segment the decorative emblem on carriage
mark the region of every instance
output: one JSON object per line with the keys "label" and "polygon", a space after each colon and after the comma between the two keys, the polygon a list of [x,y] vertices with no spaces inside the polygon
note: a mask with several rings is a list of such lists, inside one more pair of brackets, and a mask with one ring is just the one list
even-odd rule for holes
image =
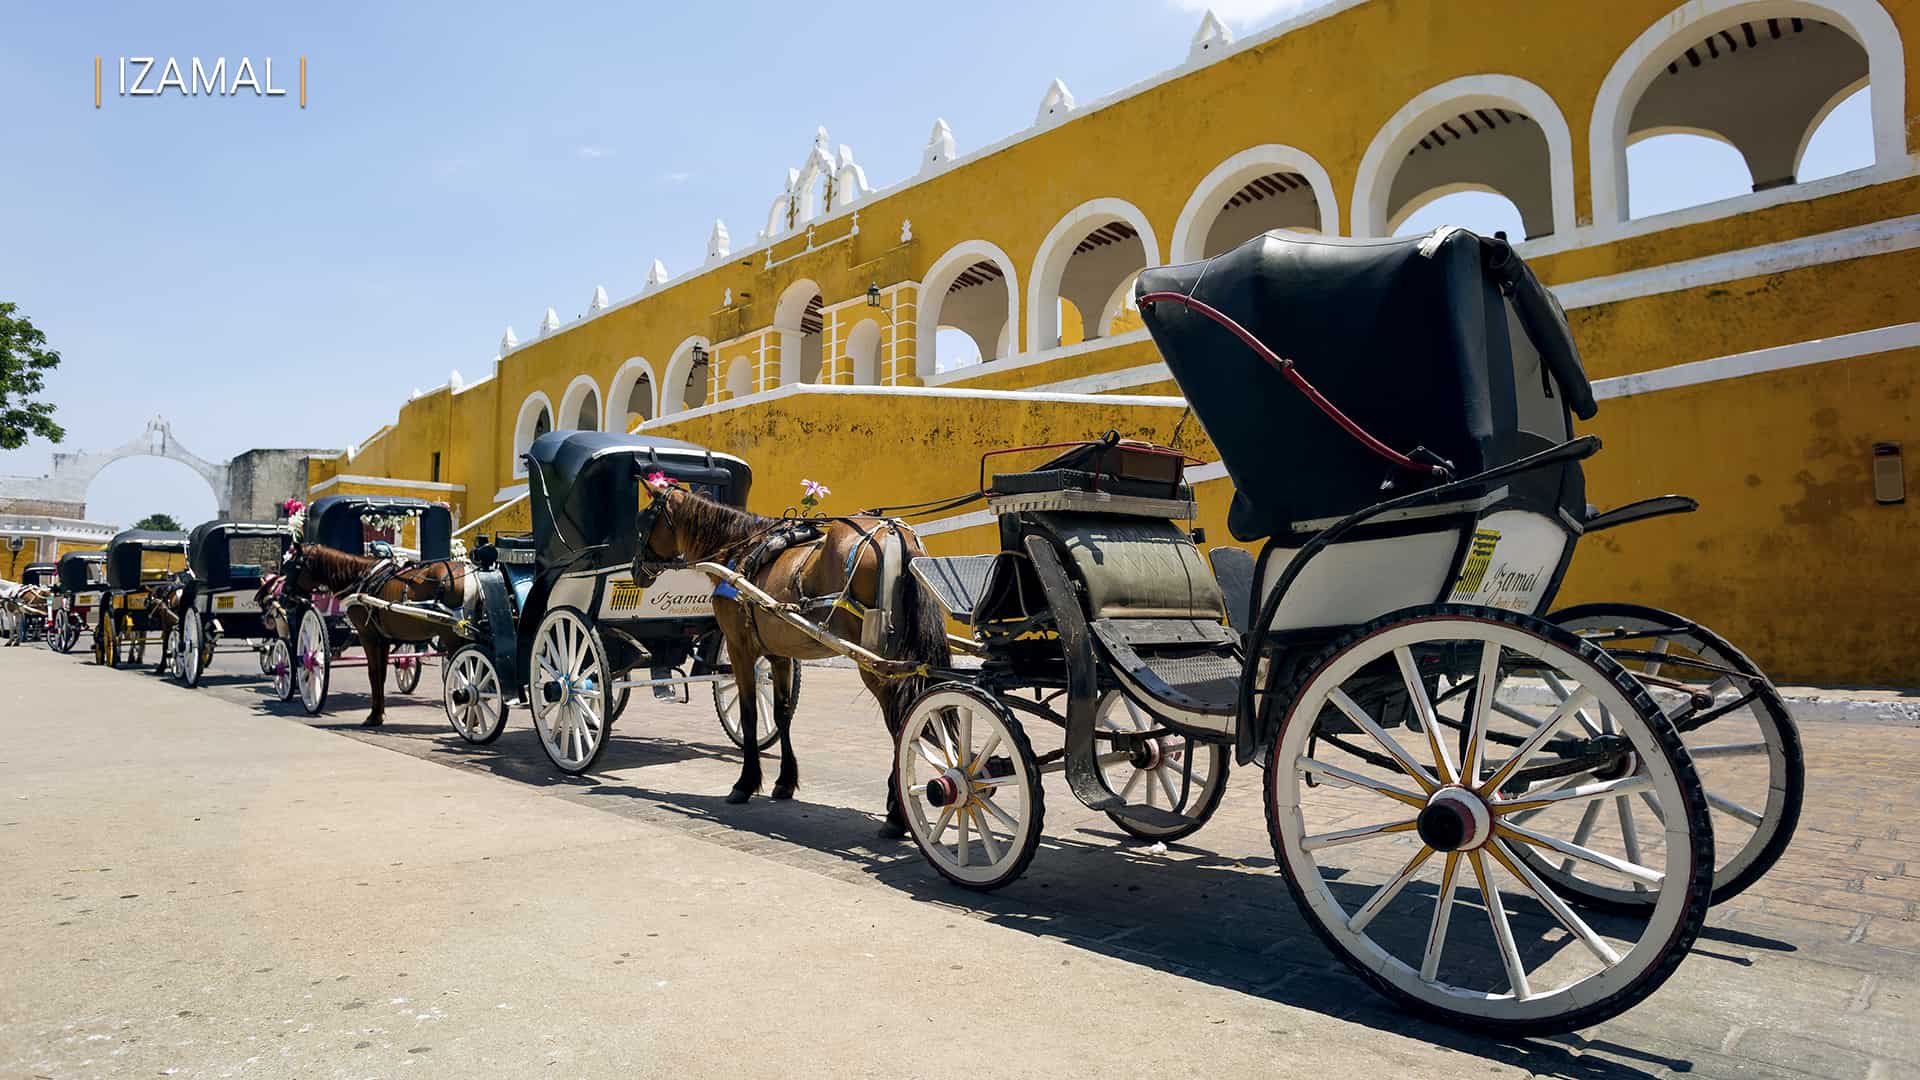
{"label": "decorative emblem on carriage", "polygon": [[641,607],[645,591],[635,580],[629,578],[612,581],[609,597],[609,607],[614,610],[632,610]]}

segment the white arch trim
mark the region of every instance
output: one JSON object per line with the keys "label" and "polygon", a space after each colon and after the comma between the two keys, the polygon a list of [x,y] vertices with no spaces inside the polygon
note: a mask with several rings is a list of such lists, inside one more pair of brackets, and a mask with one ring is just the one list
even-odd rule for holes
{"label": "white arch trim", "polygon": [[[693,363],[692,352],[696,345],[711,352],[711,344],[705,336],[692,334],[675,347],[661,379],[656,386],[656,403],[654,419],[686,409],[685,391],[686,381]],[[713,394],[710,387],[706,403],[711,405]]]}
{"label": "white arch trim", "polygon": [[941,306],[956,277],[975,264],[984,260],[996,264],[1003,273],[1008,307],[1008,327],[1017,327],[1019,318],[1019,295],[1018,274],[1013,261],[1001,247],[986,240],[970,240],[957,243],[936,259],[922,280],[916,312],[916,372],[922,378],[936,373],[936,339]]}
{"label": "white arch trim", "polygon": [[1870,86],[1870,78],[1863,78],[1837,92],[1818,112],[1801,135],[1793,161],[1793,174],[1798,182],[1802,169],[1805,154],[1814,136],[1837,109],[1859,91]]}
{"label": "white arch trim", "polygon": [[1090,200],[1068,211],[1055,225],[1040,245],[1029,280],[1027,310],[1027,349],[1034,354],[1053,346],[1059,335],[1057,301],[1060,281],[1075,246],[1096,227],[1115,221],[1123,221],[1135,228],[1144,249],[1146,267],[1160,265],[1160,249],[1155,231],[1144,213],[1128,201],[1110,197]]}
{"label": "white arch trim", "polygon": [[647,420],[658,415],[662,389],[650,363],[642,357],[633,357],[624,362],[609,384],[609,391],[603,400],[603,418],[601,426],[602,431],[626,432],[626,402],[641,375],[645,375],[649,384]]}
{"label": "white arch trim", "polygon": [[1442,118],[1476,108],[1501,107],[1524,113],[1542,129],[1548,146],[1550,170],[1549,187],[1555,236],[1570,236],[1576,227],[1571,132],[1560,109],[1550,95],[1533,83],[1508,75],[1484,74],[1455,78],[1422,92],[1397,111],[1375,135],[1361,160],[1351,205],[1352,233],[1357,239],[1390,236],[1388,206],[1393,180],[1410,149]]}
{"label": "white arch trim", "polygon": [[1520,217],[1517,204],[1513,204],[1510,196],[1489,185],[1473,182],[1458,182],[1439,186],[1410,198],[1407,203],[1396,211],[1386,225],[1386,234],[1391,235],[1401,227],[1407,219],[1435,202],[1450,195],[1465,193],[1479,193],[1500,197],[1513,206],[1516,218]]}
{"label": "white arch trim", "polygon": [[595,407],[593,411],[596,419],[603,419],[605,400],[596,381],[591,376],[583,374],[574,378],[564,391],[559,412],[553,418],[554,430],[573,430],[582,404],[587,395],[593,395]]}
{"label": "white arch trim", "polygon": [[1323,234],[1338,235],[1340,228],[1338,201],[1328,172],[1310,154],[1285,144],[1267,144],[1248,148],[1226,159],[1199,182],[1177,219],[1169,250],[1169,262],[1178,263],[1201,260],[1208,233],[1221,213],[1224,202],[1250,181],[1282,170],[1305,176],[1314,196]]}
{"label": "white arch trim", "polygon": [[883,330],[878,318],[859,318],[848,333],[844,345],[854,385],[879,385],[882,380],[882,358],[881,354]]}
{"label": "white arch trim", "polygon": [[513,431],[511,475],[515,477],[523,477],[528,474],[522,456],[530,446],[540,409],[546,409],[551,424],[557,429],[558,421],[550,399],[542,391],[535,391],[524,400],[518,412]]}
{"label": "white arch trim", "polygon": [[1875,168],[1896,168],[1907,159],[1904,113],[1906,88],[1903,48],[1894,19],[1874,0],[1691,0],[1647,28],[1618,58],[1596,94],[1589,132],[1589,144],[1594,223],[1604,228],[1628,220],[1626,146],[1631,116],[1642,94],[1678,47],[1740,22],[1771,17],[1801,17],[1829,23],[1850,34],[1868,54]]}

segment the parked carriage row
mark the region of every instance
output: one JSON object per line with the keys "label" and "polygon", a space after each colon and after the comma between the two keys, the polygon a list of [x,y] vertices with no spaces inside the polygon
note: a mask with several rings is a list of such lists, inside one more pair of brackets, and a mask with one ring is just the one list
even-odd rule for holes
{"label": "parked carriage row", "polygon": [[[1554,607],[1579,537],[1695,505],[1672,495],[1597,514],[1587,501],[1581,464],[1600,444],[1572,431],[1596,406],[1560,309],[1505,243],[1445,229],[1416,240],[1355,242],[1272,234],[1206,263],[1143,273],[1137,298],[1150,331],[1236,487],[1228,528],[1243,545],[1200,552],[1184,453],[1111,435],[992,479],[981,492],[1000,529],[998,554],[912,559],[908,571],[969,632],[959,639],[979,665],[911,672],[928,683],[902,712],[891,773],[912,838],[934,870],[961,887],[999,889],[1027,869],[1045,827],[1044,775],[1063,772],[1072,795],[1136,837],[1167,842],[1191,836],[1218,810],[1232,766],[1258,765],[1270,839],[1286,885],[1325,944],[1388,998],[1448,1022],[1512,1035],[1564,1031],[1615,1016],[1659,987],[1689,950],[1711,903],[1741,892],[1779,859],[1796,825],[1804,781],[1798,738],[1780,694],[1751,660],[1705,627],[1669,612],[1619,602]],[[635,689],[683,700],[689,685],[710,681],[730,736],[744,740],[709,596],[765,604],[739,562],[663,559],[647,540],[667,486],[738,508],[752,485],[746,462],[685,443],[614,434],[549,433],[527,453],[533,532],[476,547],[473,597],[386,601],[352,590],[244,601],[289,550],[285,528],[209,523],[180,544],[190,566],[172,639],[175,672],[191,686],[220,640],[255,640],[279,694],[318,712],[353,633],[341,616],[353,604],[424,630],[411,681],[429,655],[444,657],[444,706],[455,732],[473,744],[497,739],[515,703],[526,703],[544,751],[563,772],[591,770]],[[98,589],[95,655],[137,658],[146,634],[130,596],[159,588],[174,538],[122,533],[107,551],[104,583],[62,561],[59,648]],[[337,497],[309,510],[308,541],[383,554],[363,521],[406,517],[422,562],[450,558],[446,509],[414,500]],[[883,679],[903,670],[815,626],[815,636]],[[1061,747],[1037,753],[1023,725],[1038,720],[1062,730]],[[794,687],[755,699],[760,719],[792,707],[799,669]]]}

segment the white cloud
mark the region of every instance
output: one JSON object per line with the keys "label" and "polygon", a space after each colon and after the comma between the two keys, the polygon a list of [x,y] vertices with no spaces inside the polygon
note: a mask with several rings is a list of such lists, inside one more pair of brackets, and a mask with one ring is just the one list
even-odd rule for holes
{"label": "white cloud", "polygon": [[614,151],[603,146],[590,144],[577,147],[575,151],[576,156],[583,159],[591,160],[611,156]]}
{"label": "white cloud", "polygon": [[1175,9],[1198,15],[1211,9],[1220,19],[1237,28],[1245,28],[1255,24],[1264,25],[1289,19],[1327,4],[1331,0],[1169,0]]}

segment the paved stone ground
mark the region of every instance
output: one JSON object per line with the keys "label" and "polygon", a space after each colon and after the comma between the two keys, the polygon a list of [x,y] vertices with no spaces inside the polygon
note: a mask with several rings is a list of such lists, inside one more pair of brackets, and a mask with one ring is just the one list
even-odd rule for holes
{"label": "paved stone ground", "polygon": [[[1510,1043],[1489,1041],[1410,1019],[1355,979],[1312,935],[1275,871],[1253,771],[1236,774],[1218,816],[1196,836],[1158,855],[1075,803],[1057,778],[1047,788],[1046,840],[1024,879],[989,897],[963,893],[940,880],[911,846],[875,840],[888,744],[876,711],[850,670],[809,666],[794,729],[803,785],[791,803],[724,804],[738,765],[702,686],[686,706],[635,699],[594,777],[566,779],[545,761],[523,709],[494,746],[469,747],[451,732],[438,703],[439,672],[429,671],[417,696],[397,701],[380,731],[357,728],[367,706],[361,672],[336,672],[329,716],[313,719],[269,699],[247,656],[221,658],[201,694],[252,709],[264,719],[305,725],[463,772],[493,775],[512,787],[665,829],[755,857],[1122,962],[1151,975],[1166,995],[1217,988],[1268,1002],[1275,1032],[1297,1026],[1302,1015],[1339,1018],[1390,1042],[1405,1035],[1463,1055],[1458,1070],[1570,1077],[1920,1077],[1920,794],[1913,784],[1920,729],[1824,720],[1804,728],[1810,789],[1797,840],[1769,878],[1715,911],[1692,956],[1653,998],[1615,1021],[1575,1035]],[[1203,1023],[1139,1033],[1115,1014],[1113,1038],[1199,1041],[1214,1037]],[[1380,1066],[1363,1038],[1342,1059],[1353,1069]],[[177,695],[194,694],[141,672],[117,675]],[[79,660],[41,655],[31,668],[50,674]],[[1052,733],[1035,732],[1037,751],[1058,744]],[[1394,1068],[1399,1075],[1426,1074],[1427,1063]],[[1271,1071],[1292,1072],[1288,1059],[1274,1058]]]}

